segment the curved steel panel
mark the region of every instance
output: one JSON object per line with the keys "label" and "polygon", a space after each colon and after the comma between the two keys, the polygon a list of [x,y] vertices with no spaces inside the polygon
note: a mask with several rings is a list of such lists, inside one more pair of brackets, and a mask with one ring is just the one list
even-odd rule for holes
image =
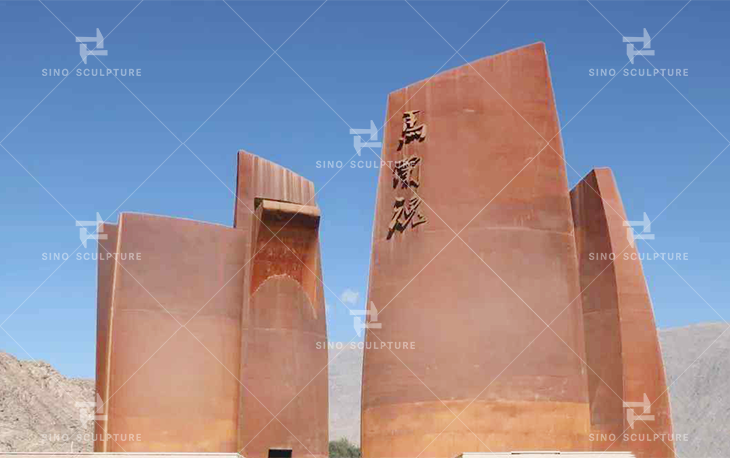
{"label": "curved steel panel", "polygon": [[[454,69],[390,94],[382,155],[385,161],[418,161],[419,172],[409,183],[423,199],[416,213],[428,221],[394,230],[393,217],[401,199],[414,198],[387,166],[380,170],[368,299],[381,311],[377,318],[383,329],[367,329],[366,343],[412,341],[416,349],[365,349],[362,404],[362,446],[364,458],[416,456],[450,458],[465,451],[558,450],[588,450],[589,414],[580,301],[575,299],[580,293],[570,204],[561,143],[558,135],[543,153],[544,140],[556,137],[559,127],[543,44],[535,44]],[[421,124],[426,126],[427,133],[412,134]],[[417,122],[406,117],[417,110]],[[464,242],[456,238],[450,228],[459,233]],[[544,321],[556,332],[545,330]]]}
{"label": "curved steel panel", "polygon": [[[97,285],[97,326],[95,391],[98,397],[103,403],[107,399],[108,369],[109,358],[108,345],[110,336],[111,316],[111,308],[114,274],[116,265],[115,258],[117,252],[118,234],[118,225],[104,223],[98,227],[100,233],[106,234],[106,238],[102,237],[98,240]],[[105,437],[108,426],[106,413],[109,409],[104,405],[96,407],[102,417],[96,419],[94,425],[94,452],[105,452],[105,441],[97,439]]]}
{"label": "curved steel panel", "polygon": [[328,456],[327,424],[328,416],[327,370],[323,370],[327,362],[326,336],[321,317],[316,317],[311,301],[298,281],[285,275],[276,275],[265,280],[252,295],[250,319],[244,331],[247,336],[247,352],[243,370],[242,409],[243,413],[242,436],[242,455],[249,457],[266,457],[270,448],[292,449],[294,456],[309,456],[323,458]]}
{"label": "curved steel panel", "polygon": [[[238,173],[235,226],[250,235],[249,255],[253,260],[244,269],[244,299],[242,319],[242,357],[240,377],[245,386],[253,385],[250,391],[242,388],[240,403],[239,449],[249,458],[268,458],[268,448],[292,448],[297,456],[325,457],[328,453],[328,387],[326,322],[318,232],[319,224],[319,211],[314,200],[314,184],[286,168],[240,150],[238,157]],[[272,325],[266,321],[281,314],[302,320]],[[278,423],[268,411],[277,414],[287,403]],[[312,317],[304,312],[309,307]]]}
{"label": "curved steel panel", "polygon": [[[314,184],[282,167],[244,152],[239,152],[235,228],[149,215],[122,214],[118,230],[111,226],[109,240],[100,243],[99,250],[138,254],[142,259],[120,258],[118,263],[105,260],[99,263],[97,358],[97,389],[105,404],[108,420],[97,423],[96,451],[165,452],[238,452],[245,448],[248,457],[267,458],[269,448],[294,448],[297,456],[327,456],[328,430],[326,324],[318,233],[320,209],[310,204],[314,197]],[[266,427],[270,409],[284,409],[280,418],[291,432],[276,426]],[[258,400],[271,404],[263,407]]]}
{"label": "curved steel panel", "polygon": [[[108,434],[119,436],[106,441],[104,451],[155,452],[237,452],[237,432],[239,384],[234,375],[240,371],[240,324],[242,297],[241,282],[231,281],[246,263],[246,234],[231,228],[185,220],[146,215],[124,213],[120,217],[118,253],[139,253],[141,261],[121,258],[116,268],[112,302],[110,340],[108,351],[108,387],[104,399],[108,406]],[[186,330],[179,327],[189,322]]]}
{"label": "curved steel panel", "polygon": [[[571,192],[580,264],[584,324],[587,336],[586,343],[587,362],[593,370],[589,372],[592,429],[594,434],[593,449],[597,451],[612,450],[633,452],[638,458],[659,458],[674,457],[673,431],[665,371],[651,301],[637,250],[631,243],[624,222],[627,218],[612,172],[608,168],[594,169]],[[630,424],[627,409],[622,403],[643,403],[645,395],[651,404],[648,414],[654,418]],[[633,407],[637,415],[642,415],[645,409]]]}

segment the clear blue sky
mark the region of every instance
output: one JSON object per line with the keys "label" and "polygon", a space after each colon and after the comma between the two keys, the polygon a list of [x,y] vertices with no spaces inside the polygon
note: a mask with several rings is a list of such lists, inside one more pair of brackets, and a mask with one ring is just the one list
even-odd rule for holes
{"label": "clear blue sky", "polygon": [[[235,151],[242,148],[286,166],[315,182],[323,215],[321,231],[325,282],[338,296],[348,289],[360,294],[351,306],[365,306],[377,169],[345,169],[341,171],[317,167],[317,161],[348,160],[354,152],[349,129],[383,124],[387,93],[432,75],[455,53],[447,41],[458,49],[501,7],[505,7],[460,50],[468,61],[538,41],[546,42],[562,126],[575,116],[563,133],[571,187],[594,166],[609,166],[614,170],[630,219],[654,218],[729,144],[719,132],[729,137],[729,2],[693,1],[651,43],[656,55],[648,58],[656,68],[687,68],[687,77],[617,77],[583,108],[611,78],[589,76],[589,68],[622,68],[627,62],[626,45],[608,20],[625,36],[641,36],[645,27],[652,38],[685,6],[685,2],[594,1],[606,20],[587,1],[527,2],[522,1],[410,2],[442,36],[444,40],[404,1],[328,1],[279,50],[280,55],[306,82],[274,55],[262,39],[276,49],[323,3],[319,2],[228,2],[261,39],[222,1],[168,2],[146,0],[109,35],[138,2],[45,2],[0,2],[0,138],[3,145],[77,220],[93,220],[97,211],[106,219],[176,148],[215,112],[187,143],[211,171],[182,146],[119,209],[232,224],[233,196],[215,176],[235,190]],[[62,261],[43,260],[43,253],[72,252],[80,243],[74,220],[4,149],[0,149],[0,323],[24,303],[2,326],[17,342],[0,330],[0,348],[21,357],[47,360],[69,376],[94,376],[96,285],[95,262],[71,259],[54,273]],[[704,301],[729,318],[727,180],[730,151],[719,157],[651,226],[656,251],[688,253],[688,261],[645,261],[644,265],[660,328],[721,319]],[[109,68],[140,68],[142,76],[120,78],[139,100],[114,78],[69,76],[49,95],[63,77],[42,76],[43,69],[73,69],[81,59],[73,36],[94,36],[97,27],[107,38],[102,62]],[[351,316],[328,292],[330,340],[350,340],[354,335]],[[642,57],[626,69],[653,69]],[[93,56],[80,69],[104,69]],[[456,55],[443,69],[465,63]],[[220,105],[250,76],[249,80],[216,112]],[[378,160],[370,151],[363,150],[363,159]],[[642,253],[653,251],[639,240]],[[80,253],[93,253],[94,242]]]}

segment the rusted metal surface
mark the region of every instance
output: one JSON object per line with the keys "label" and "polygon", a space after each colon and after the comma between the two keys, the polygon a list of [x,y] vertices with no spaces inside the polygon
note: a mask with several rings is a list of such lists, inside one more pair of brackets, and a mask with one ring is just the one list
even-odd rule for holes
{"label": "rusted metal surface", "polygon": [[311,182],[278,165],[240,151],[235,227],[250,233],[252,262],[245,268],[244,301],[241,380],[249,390],[241,390],[239,441],[241,453],[248,457],[267,457],[269,448],[292,449],[293,456],[327,457],[328,453],[328,387],[326,322],[318,232],[319,224],[319,211],[314,202],[314,187]]}
{"label": "rusted metal surface", "polygon": [[[381,311],[377,317],[383,329],[367,329],[366,343],[413,342],[416,349],[366,349],[364,357],[361,438],[364,458],[412,457],[422,452],[422,457],[451,458],[465,451],[557,450],[588,451],[590,426],[584,346],[579,281],[570,202],[558,122],[544,45],[535,44],[459,67],[390,94],[384,134],[383,159],[387,161],[410,161],[395,175],[387,166],[380,170],[368,299]],[[424,201],[410,202],[413,194],[400,180],[406,180]],[[548,149],[540,153],[545,144],[541,137],[551,141]],[[452,229],[464,240],[455,239]],[[554,331],[544,330],[549,322]]]}
{"label": "rusted metal surface", "polygon": [[87,458],[241,458],[240,454],[232,453],[131,453],[121,452],[117,453],[83,452],[39,452],[35,453],[29,452],[7,452],[5,453],[0,453],[0,457],[29,458],[76,458],[80,457]]}
{"label": "rusted metal surface", "polygon": [[[587,337],[586,342],[587,361],[592,370],[588,375],[591,405],[592,429],[595,437],[594,450],[630,450],[639,458],[662,458],[675,456],[672,434],[672,425],[665,371],[651,302],[637,249],[631,245],[627,228],[624,224],[627,218],[611,169],[602,168],[591,171],[571,192],[580,266],[584,323]],[[654,419],[645,421],[637,420],[631,428],[624,403],[642,403],[645,395],[651,404],[648,414]],[[644,408],[634,407],[635,415],[644,415]]]}
{"label": "rusted metal surface", "polygon": [[234,228],[166,217],[122,213],[116,237],[110,236],[103,246],[116,254],[135,253],[135,260],[119,256],[119,263],[99,262],[97,382],[109,420],[97,427],[95,450],[107,452],[242,452],[247,457],[266,458],[270,448],[293,449],[293,456],[327,456],[328,420],[326,327],[318,233],[319,209],[310,201],[315,192],[312,183],[277,165],[243,152],[239,154],[238,196]]}
{"label": "rusted metal surface", "polygon": [[464,453],[455,458],[516,458],[515,455],[517,455],[521,458],[557,458],[568,456],[571,458],[634,458],[634,455],[629,452],[607,452],[603,453],[589,452],[572,452],[564,454],[553,451],[537,451],[533,452],[517,451],[510,453]]}
{"label": "rusted metal surface", "polygon": [[[109,328],[111,323],[110,318],[115,262],[113,255],[117,253],[118,231],[117,225],[104,223],[98,227],[99,233],[107,235],[98,239],[98,256],[97,266],[98,272],[97,299],[98,303],[97,312],[97,348],[95,389],[100,399],[104,400],[108,399],[107,391],[108,375],[107,369],[108,341],[111,334]],[[94,452],[103,452],[105,447],[105,438],[107,427],[106,406],[101,406],[99,418],[95,419],[94,428],[95,438],[103,438],[94,442]]]}
{"label": "rusted metal surface", "polygon": [[262,158],[240,150],[238,156],[237,194],[238,198],[235,203],[234,222],[234,227],[245,230],[250,230],[249,220],[255,208],[255,199],[259,198],[310,206],[316,206],[314,199],[315,190],[312,182],[279,165]]}
{"label": "rusted metal surface", "polygon": [[[232,228],[186,220],[147,215],[123,213],[120,218],[118,253],[139,253],[141,260],[120,259],[115,270],[111,316],[111,332],[107,355],[108,379],[106,396],[108,420],[107,434],[117,435],[117,440],[106,440],[104,451],[173,452],[237,452],[238,401],[240,385],[235,376],[240,371],[241,309],[243,298],[239,271],[247,260],[245,248],[246,235]],[[179,328],[187,323],[187,330]]]}

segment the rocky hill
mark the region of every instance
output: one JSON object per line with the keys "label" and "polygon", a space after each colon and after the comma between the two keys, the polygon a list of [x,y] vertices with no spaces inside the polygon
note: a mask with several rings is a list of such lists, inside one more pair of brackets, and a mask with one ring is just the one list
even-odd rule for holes
{"label": "rocky hill", "polygon": [[360,419],[362,368],[363,354],[360,349],[344,347],[344,348],[330,350],[329,381],[329,394],[330,398],[329,415],[329,430],[330,440],[335,440],[344,437],[354,444],[360,444]]}
{"label": "rocky hill", "polygon": [[[721,336],[726,324],[702,324],[659,331],[666,364],[676,434],[687,435],[687,442],[677,442],[678,455],[682,458],[726,458],[730,455],[730,331]],[[82,423],[76,403],[94,401],[93,380],[66,378],[53,369],[48,363],[21,361],[8,354],[0,352],[0,451],[91,451],[92,428]],[[330,439],[346,438],[355,443],[359,443],[360,396],[362,353],[359,349],[330,350],[331,363],[329,369],[330,391]]]}
{"label": "rocky hill", "polygon": [[93,427],[82,424],[77,403],[94,401],[94,381],[87,379],[69,379],[60,374],[48,364],[43,362],[21,361],[6,353],[0,352],[0,452],[25,451],[60,451],[67,452],[91,451],[91,440],[93,440]]}
{"label": "rocky hill", "polygon": [[675,434],[684,434],[689,439],[685,442],[676,442],[678,455],[683,458],[724,458],[730,456],[730,330],[723,333],[729,326],[721,322],[720,324],[704,324],[664,330],[660,331],[660,339],[666,364]]}

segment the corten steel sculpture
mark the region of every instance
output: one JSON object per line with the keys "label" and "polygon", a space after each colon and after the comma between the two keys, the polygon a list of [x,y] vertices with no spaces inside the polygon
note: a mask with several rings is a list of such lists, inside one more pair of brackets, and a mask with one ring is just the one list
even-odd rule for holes
{"label": "corten steel sculpture", "polygon": [[247,457],[266,457],[270,448],[291,449],[294,456],[309,455],[325,458],[328,454],[328,393],[327,348],[316,344],[326,342],[326,323],[318,233],[319,209],[314,206],[315,191],[313,183],[275,164],[253,155],[241,152],[238,157],[238,173],[235,228],[247,230],[253,261],[244,268],[244,300],[241,381],[249,390],[241,390],[238,440],[241,453]]}
{"label": "corten steel sculpture", "polygon": [[[584,358],[584,339],[578,273],[570,200],[556,110],[544,45],[539,43],[498,55],[444,73],[389,94],[382,159],[396,162],[380,169],[368,298],[378,310],[379,329],[369,327],[365,341],[370,346],[385,342],[414,342],[415,349],[366,349],[364,356],[361,441],[364,458],[423,457],[451,458],[465,451],[557,450],[589,451],[590,416]],[[544,139],[552,141],[543,153]]]}
{"label": "corten steel sculpture", "polygon": [[[105,240],[100,242],[97,356],[97,389],[104,403],[107,419],[97,421],[95,451],[166,452],[239,452],[248,457],[266,458],[271,450],[291,450],[293,456],[326,457],[328,445],[327,355],[326,344],[326,327],[318,237],[319,209],[315,206],[312,183],[279,166],[240,151],[235,228],[173,218],[123,213],[118,226],[104,225]],[[125,258],[122,253],[136,253],[142,260]],[[106,251],[117,254],[117,259],[106,259]]]}
{"label": "corten steel sculpture", "polygon": [[[638,253],[632,243],[631,228],[624,225],[626,214],[610,168],[592,170],[571,192],[581,278],[583,315],[586,338],[586,360],[592,370],[588,372],[594,450],[632,451],[639,458],[662,458],[675,456],[672,438],[672,425],[665,373],[651,302]],[[645,398],[650,406],[645,410]],[[628,409],[623,403],[630,403]]]}
{"label": "corten steel sculpture", "polygon": [[[104,313],[105,303],[99,302],[100,314],[109,313],[108,326],[99,330],[100,340],[106,340],[106,352],[100,352],[102,368],[96,382],[105,384],[101,390],[107,417],[106,432],[121,438],[96,444],[97,451],[118,451],[236,452],[239,384],[236,378],[240,364],[241,318],[243,291],[240,281],[229,281],[246,262],[246,235],[232,228],[172,218],[125,213],[120,216],[115,253],[139,253],[142,260],[104,260],[105,249],[100,246],[100,273],[113,268],[110,310]],[[103,283],[104,275],[100,275],[100,288],[108,288]],[[126,440],[139,434],[142,441]],[[187,322],[188,330],[179,328]]]}

